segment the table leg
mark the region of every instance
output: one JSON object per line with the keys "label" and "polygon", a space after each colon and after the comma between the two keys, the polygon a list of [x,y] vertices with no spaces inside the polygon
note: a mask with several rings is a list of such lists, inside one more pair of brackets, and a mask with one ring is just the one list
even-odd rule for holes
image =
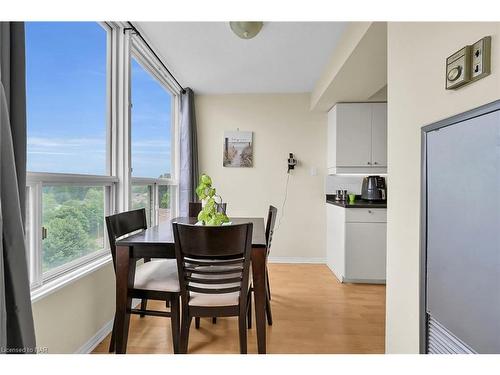
{"label": "table leg", "polygon": [[254,290],[254,294],[255,302],[254,300],[256,323],[258,350],[258,354],[266,354],[266,283],[266,248],[254,248],[252,250],[252,279]]}
{"label": "table leg", "polygon": [[115,352],[118,354],[125,354],[127,345],[130,316],[130,312],[132,300],[128,293],[128,289],[133,287],[135,274],[135,259],[130,258],[130,249],[126,246],[116,246],[116,309],[115,342]]}

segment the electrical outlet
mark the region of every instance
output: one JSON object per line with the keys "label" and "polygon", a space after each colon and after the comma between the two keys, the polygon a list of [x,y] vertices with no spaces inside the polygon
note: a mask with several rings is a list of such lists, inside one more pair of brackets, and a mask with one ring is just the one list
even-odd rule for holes
{"label": "electrical outlet", "polygon": [[475,81],[484,77],[490,74],[491,50],[491,36],[488,36],[481,39],[472,45],[471,52],[471,79]]}

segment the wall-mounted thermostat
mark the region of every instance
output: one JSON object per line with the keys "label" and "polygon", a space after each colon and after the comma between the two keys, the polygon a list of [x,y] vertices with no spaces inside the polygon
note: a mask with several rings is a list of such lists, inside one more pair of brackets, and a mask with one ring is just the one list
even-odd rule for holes
{"label": "wall-mounted thermostat", "polygon": [[446,89],[456,89],[466,84],[480,79],[490,74],[491,48],[491,36],[487,36],[474,43],[472,46],[468,45],[464,47],[446,59]]}
{"label": "wall-mounted thermostat", "polygon": [[470,46],[466,46],[447,58],[446,65],[446,89],[455,89],[469,82],[470,80]]}

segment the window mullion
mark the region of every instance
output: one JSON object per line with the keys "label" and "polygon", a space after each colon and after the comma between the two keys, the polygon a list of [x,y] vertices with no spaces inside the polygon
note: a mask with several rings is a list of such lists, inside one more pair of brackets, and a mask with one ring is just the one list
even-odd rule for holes
{"label": "window mullion", "polygon": [[158,183],[154,183],[153,186],[154,192],[153,197],[154,195],[154,210],[155,224],[156,226],[159,222],[159,187]]}
{"label": "window mullion", "polygon": [[32,240],[32,258],[34,262],[32,266],[33,276],[33,283],[34,287],[42,285],[43,278],[42,277],[42,256],[43,258],[42,248],[42,182],[38,182],[34,187],[33,194],[34,199],[33,200],[32,210],[33,214],[33,227],[31,242]]}
{"label": "window mullion", "polygon": [[130,93],[130,31],[125,31],[121,28],[113,29],[115,42],[113,52],[114,59],[112,66],[113,87],[112,100],[114,118],[112,122],[114,131],[114,144],[117,146],[112,155],[114,158],[112,164],[114,171],[114,175],[117,176],[119,181],[116,187],[116,212],[121,212],[130,209],[131,205],[131,152]]}

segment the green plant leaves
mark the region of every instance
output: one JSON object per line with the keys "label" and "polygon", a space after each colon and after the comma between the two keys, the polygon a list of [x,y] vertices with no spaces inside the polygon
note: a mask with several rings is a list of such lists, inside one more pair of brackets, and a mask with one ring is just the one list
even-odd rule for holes
{"label": "green plant leaves", "polygon": [[201,174],[198,187],[196,189],[196,193],[200,200],[207,200],[203,208],[198,215],[198,220],[207,225],[215,226],[219,226],[229,221],[228,217],[224,214],[217,211],[217,206],[214,197],[218,195],[216,195],[216,189],[212,187],[212,180],[207,174]]}
{"label": "green plant leaves", "polygon": [[210,177],[207,175],[206,174],[202,174],[201,179],[200,177],[201,183],[202,183],[207,186],[211,186],[212,185],[212,181]]}
{"label": "green plant leaves", "polygon": [[215,195],[216,191],[215,189],[210,186],[212,186],[212,182],[211,178],[207,175],[203,173],[200,177],[198,186],[196,189],[196,193],[198,197],[202,200],[207,198],[208,197],[212,197]]}

